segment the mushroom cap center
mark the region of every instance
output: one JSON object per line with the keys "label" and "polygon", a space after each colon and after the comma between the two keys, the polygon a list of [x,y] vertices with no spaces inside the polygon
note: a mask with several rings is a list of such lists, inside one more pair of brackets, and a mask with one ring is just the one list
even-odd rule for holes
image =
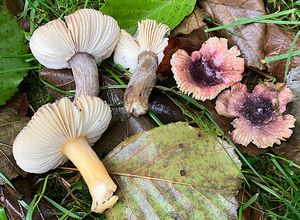
{"label": "mushroom cap center", "polygon": [[187,67],[188,67],[190,74],[193,80],[198,84],[204,86],[212,86],[223,83],[223,80],[221,76],[221,73],[218,67],[214,65],[213,61],[208,60],[206,61],[201,58],[190,62]]}
{"label": "mushroom cap center", "polygon": [[250,121],[252,125],[256,125],[258,126],[266,124],[270,122],[273,118],[275,111],[272,101],[268,98],[261,96],[248,96],[243,104],[241,111],[242,115],[248,120]]}

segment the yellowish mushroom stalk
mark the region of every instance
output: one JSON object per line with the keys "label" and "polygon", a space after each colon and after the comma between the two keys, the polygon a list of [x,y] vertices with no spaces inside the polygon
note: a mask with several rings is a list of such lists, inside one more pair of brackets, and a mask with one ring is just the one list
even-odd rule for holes
{"label": "yellowish mushroom stalk", "polygon": [[80,138],[75,138],[65,143],[62,147],[62,151],[73,163],[77,167],[84,179],[88,187],[93,200],[91,210],[98,213],[103,213],[105,210],[114,206],[118,199],[118,197],[113,195],[117,187],[115,183],[113,182],[106,169],[96,154],[89,145],[86,139],[82,137],[78,137]]}
{"label": "yellowish mushroom stalk", "polygon": [[85,181],[89,189],[93,201],[91,210],[98,213],[102,213],[107,209],[112,207],[117,201],[118,197],[113,195],[117,187],[109,175],[106,169],[96,154],[91,147],[101,136],[108,126],[111,119],[111,111],[109,106],[98,97],[84,96],[79,96],[72,102],[67,98],[63,98],[51,104],[47,104],[39,108],[28,124],[17,136],[13,144],[13,155],[19,167],[27,172],[40,174],[64,164],[69,158],[79,170]]}

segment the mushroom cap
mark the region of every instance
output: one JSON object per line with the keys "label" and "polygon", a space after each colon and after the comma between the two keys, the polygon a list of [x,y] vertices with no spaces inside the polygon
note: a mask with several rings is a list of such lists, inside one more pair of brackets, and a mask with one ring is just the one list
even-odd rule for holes
{"label": "mushroom cap", "polygon": [[168,43],[168,37],[170,30],[168,26],[164,24],[160,23],[159,24],[154,20],[146,19],[138,23],[138,28],[134,38],[128,33],[124,30],[121,30],[120,38],[114,52],[114,62],[120,64],[126,68],[129,68],[131,72],[134,72],[138,64],[138,55],[145,51],[149,51],[153,52],[157,55],[158,59],[158,65],[162,60],[164,56],[163,52]]}
{"label": "mushroom cap", "polygon": [[84,96],[79,96],[73,103],[67,98],[63,98],[52,104],[47,104],[39,108],[25,128],[18,134],[13,144],[13,155],[19,167],[23,169],[24,171],[34,173],[44,173],[51,169],[53,169],[66,162],[68,158],[63,154],[61,148],[65,142],[73,138],[80,137],[85,137],[90,145],[94,144],[99,139],[110,123],[111,117],[111,111],[108,105],[98,97]]}
{"label": "mushroom cap", "polygon": [[98,63],[111,55],[118,41],[120,30],[118,25],[115,19],[96,10],[92,9],[81,9],[65,17],[66,24],[60,19],[53,20],[35,30],[30,40],[30,49],[37,60],[43,65],[49,68],[57,69],[66,68],[70,68],[68,62],[75,53],[87,53],[93,56]]}

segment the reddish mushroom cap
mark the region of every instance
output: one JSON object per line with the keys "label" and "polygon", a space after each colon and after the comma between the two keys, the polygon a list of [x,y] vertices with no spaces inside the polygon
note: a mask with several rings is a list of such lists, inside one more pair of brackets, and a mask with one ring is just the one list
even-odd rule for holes
{"label": "reddish mushroom cap", "polygon": [[292,99],[292,92],[282,83],[272,84],[274,83],[264,83],[260,85],[257,85],[251,93],[247,91],[246,85],[239,83],[234,84],[230,90],[224,91],[218,98],[216,102],[216,109],[218,114],[230,117],[238,117],[232,123],[234,130],[232,133],[233,140],[237,143],[246,146],[252,142],[260,148],[272,147],[274,143],[279,144],[285,139],[290,137],[293,131],[290,129],[294,127],[295,119],[292,115],[282,115],[286,108],[286,106]]}
{"label": "reddish mushroom cap", "polygon": [[172,69],[176,81],[180,90],[187,94],[192,94],[193,98],[200,100],[213,99],[224,89],[241,80],[244,69],[244,59],[239,57],[240,52],[236,46],[228,49],[227,43],[227,39],[221,38],[213,37],[204,42],[199,51],[195,51],[189,56],[185,50],[179,50],[173,54],[171,61]]}

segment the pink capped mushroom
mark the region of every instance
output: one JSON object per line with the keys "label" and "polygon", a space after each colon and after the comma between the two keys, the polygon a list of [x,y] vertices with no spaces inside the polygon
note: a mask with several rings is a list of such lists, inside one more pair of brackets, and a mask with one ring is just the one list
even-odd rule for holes
{"label": "pink capped mushroom", "polygon": [[43,65],[48,68],[54,69],[71,68],[73,73],[76,86],[76,96],[85,95],[97,96],[99,92],[99,87],[97,63],[100,63],[111,55],[118,41],[120,29],[115,19],[96,10],[92,9],[81,9],[65,17],[66,24],[61,18],[53,20],[35,30],[30,40],[30,49],[37,60]]}
{"label": "pink capped mushroom", "polygon": [[242,79],[242,74],[244,70],[244,59],[239,57],[240,52],[236,46],[232,47],[229,50],[227,44],[227,39],[222,38],[212,37],[202,44],[201,50],[192,52],[190,57],[187,52],[181,49],[174,53],[170,62],[171,62],[172,70],[179,89],[184,93],[190,95],[191,93],[193,98],[204,101],[207,99],[213,99],[223,90],[229,87]]}
{"label": "pink capped mushroom", "polygon": [[63,164],[70,159],[80,172],[84,179],[89,189],[92,199],[92,205],[91,210],[98,213],[104,212],[107,208],[111,208],[118,200],[117,196],[113,195],[117,187],[109,175],[106,169],[96,154],[91,147],[101,136],[108,126],[111,119],[111,111],[109,106],[98,97],[84,96],[79,96],[73,103],[67,98],[63,98],[52,104],[47,104],[39,108],[25,128],[18,134],[13,144],[13,155],[19,167],[27,172],[40,174],[54,169]]}
{"label": "pink capped mushroom", "polygon": [[246,146],[250,144],[251,142],[260,148],[272,147],[275,143],[279,144],[286,139],[290,137],[293,132],[291,128],[294,128],[295,117],[289,114],[282,115],[286,109],[286,105],[292,100],[292,91],[283,83],[279,83],[275,84],[271,83],[265,83],[255,86],[252,92],[248,92],[245,84],[237,83],[231,87],[231,90],[224,91],[218,98],[216,102],[216,109],[218,114],[235,118],[232,124],[235,129],[233,130],[232,135],[234,142]]}

